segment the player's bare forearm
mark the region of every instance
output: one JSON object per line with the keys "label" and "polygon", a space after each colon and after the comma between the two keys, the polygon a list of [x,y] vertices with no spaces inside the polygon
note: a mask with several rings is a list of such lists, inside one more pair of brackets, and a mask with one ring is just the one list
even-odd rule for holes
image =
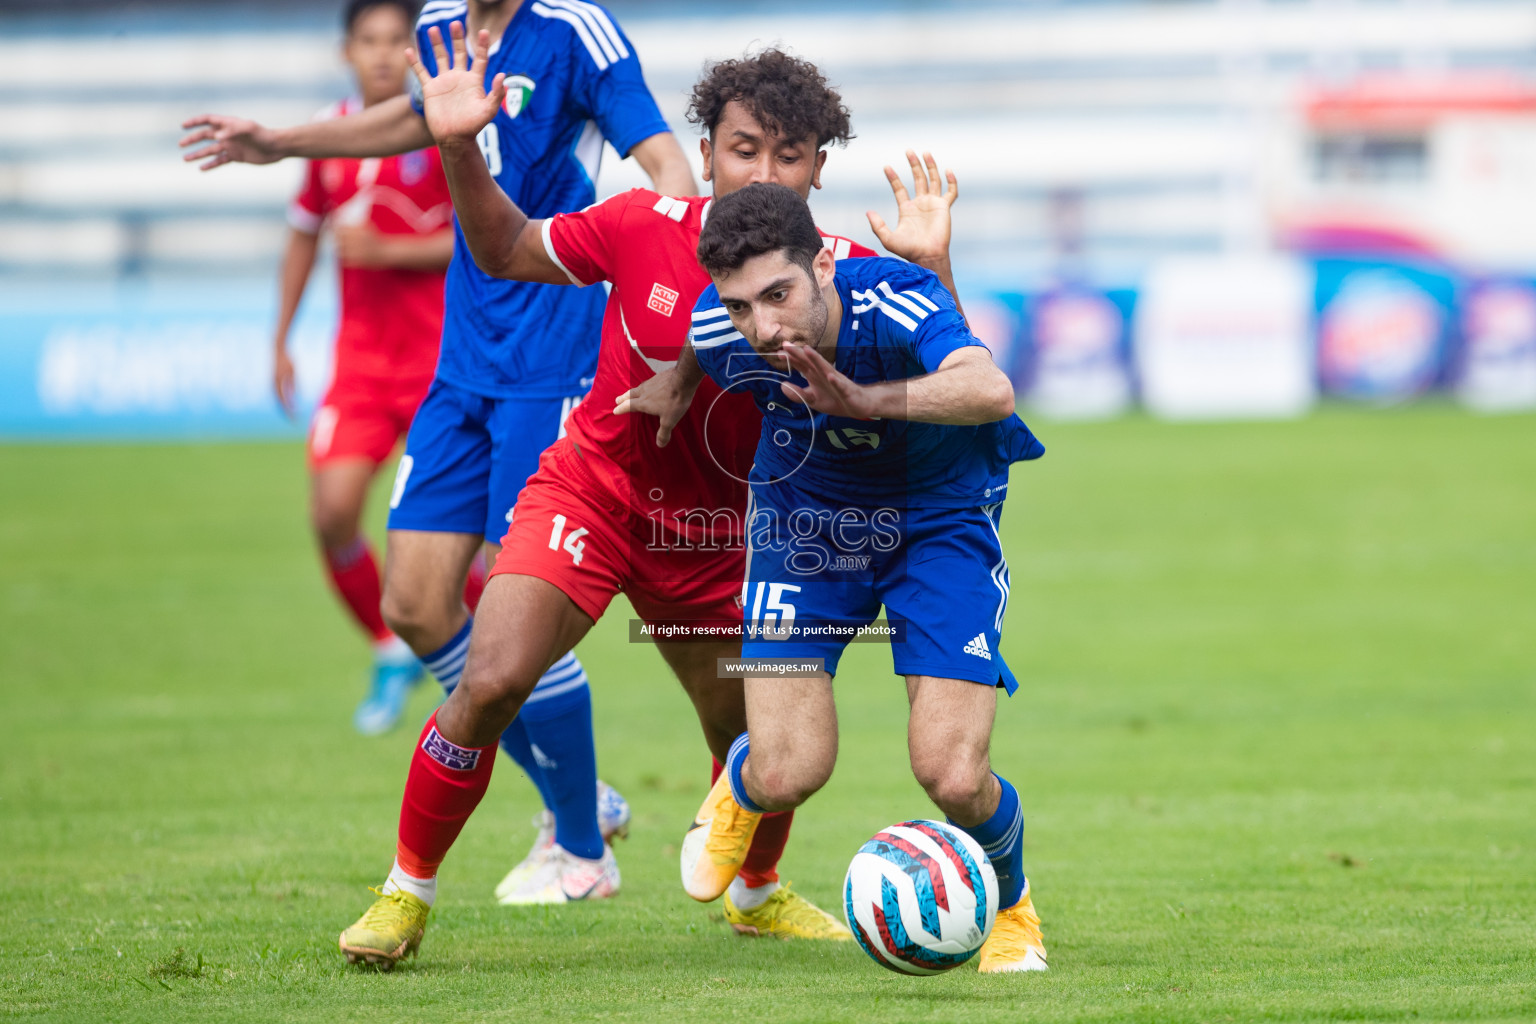
{"label": "player's bare forearm", "polygon": [[478,145],[471,141],[455,140],[440,143],[439,148],[457,219],[476,264],[486,274],[499,278],[557,284],[570,284],[570,280],[545,252],[541,236],[542,222],[531,221],[496,182],[490,173]]}
{"label": "player's bare forearm", "polygon": [[696,360],[691,344],[683,345],[678,361],[673,366],[618,396],[614,411],[616,415],[642,413],[658,416],[658,427],[656,441],[658,447],[666,447],[674,429],[686,413],[703,378],[703,372]]}
{"label": "player's bare forearm", "polygon": [[279,269],[279,312],[274,337],[275,348],[285,350],[292,323],[316,261],[319,236],[291,228]]}
{"label": "player's bare forearm", "polygon": [[444,229],[425,236],[402,235],[398,236],[383,236],[380,240],[380,265],[395,268],[429,271],[446,269],[451,260],[454,248],[454,235],[451,229]]}
{"label": "player's bare forearm", "polygon": [[891,419],[954,425],[976,425],[1004,419],[1014,411],[1014,395],[1010,380],[995,366],[987,349],[971,345],[948,354],[936,371],[922,376],[864,385],[858,384],[832,366],[816,349],[804,345],[786,344],[781,348],[791,367],[805,377],[805,384],[784,383],[781,387],[787,396],[825,414],[861,419]]}
{"label": "player's bare forearm", "polygon": [[317,158],[345,157],[360,158],[389,156],[425,147],[432,141],[422,118],[415,113],[407,96],[399,96],[368,107],[356,114],[279,129],[268,128],[253,121],[227,115],[203,114],[184,121],[181,127],[191,130],[178,143],[185,151],[183,161],[198,163],[205,172],[231,162],[265,164],[293,156]]}
{"label": "player's bare forearm", "polygon": [[291,417],[294,411],[295,370],[287,351],[287,342],[292,323],[315,262],[318,246],[318,236],[291,228],[280,268],[280,299],[278,321],[274,335],[272,369],[272,384],[275,397],[282,410]]}
{"label": "player's bare forearm", "polygon": [[1015,397],[1011,382],[995,364],[986,348],[972,346],[952,352],[934,372],[922,376],[866,386],[864,397],[869,418],[894,419],[952,425],[977,425],[1005,419],[1015,411]]}
{"label": "player's bare forearm", "polygon": [[685,154],[672,132],[661,132],[646,139],[635,145],[630,152],[652,181],[654,191],[669,196],[697,196],[697,187]]}
{"label": "player's bare forearm", "polygon": [[529,224],[529,220],[492,177],[478,146],[466,141],[445,141],[439,145],[443,168],[458,221],[476,265],[487,274],[498,277],[509,277],[517,238]]}
{"label": "player's bare forearm", "polygon": [[274,130],[274,142],[281,155],[314,158],[362,158],[391,156],[431,146],[433,142],[424,120],[412,107],[408,96],[400,95],[373,105],[353,114]]}
{"label": "player's bare forearm", "polygon": [[691,341],[682,347],[675,366],[676,378],[679,386],[686,389],[690,398],[704,378],[704,372],[698,362],[696,354]]}

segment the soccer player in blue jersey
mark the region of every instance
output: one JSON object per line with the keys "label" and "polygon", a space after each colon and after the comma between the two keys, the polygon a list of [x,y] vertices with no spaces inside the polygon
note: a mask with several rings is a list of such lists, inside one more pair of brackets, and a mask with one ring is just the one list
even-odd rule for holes
{"label": "soccer player in blue jersey", "polygon": [[[451,693],[462,672],[473,620],[461,597],[467,570],[483,544],[493,557],[519,490],[592,382],[605,295],[600,291],[495,279],[477,270],[460,231],[448,273],[441,354],[436,377],[413,422],[391,496],[383,601],[384,618]],[[507,99],[477,140],[493,178],[518,206],[537,218],[582,208],[595,200],[594,182],[605,137],[623,155],[634,155],[663,195],[693,195],[696,189],[685,158],[645,85],[637,56],[612,16],[598,4],[577,0],[428,0],[417,23],[417,50],[432,61],[427,32],[458,23],[471,34],[486,30],[495,42],[485,69],[507,76]],[[554,662],[501,743],[536,785],[555,822],[497,890],[504,901],[559,901],[607,895],[618,888],[618,871],[604,836],[627,822],[628,808],[611,792],[600,823],[589,689],[580,663],[572,653]],[[208,170],[228,162],[268,163],[288,156],[373,158],[431,146],[418,91],[340,118],[277,130],[219,114],[185,121],[187,158]]]}
{"label": "soccer player in blue jersey", "polygon": [[[837,262],[825,251],[804,199],[778,184],[755,184],[717,199],[700,237],[698,257],[714,283],[696,303],[690,341],[699,368],[724,390],[750,393],[764,418],[750,481],[743,649],[748,730],[734,742],[710,804],[732,799],[747,816],[801,805],[830,778],[838,744],[832,680],[852,629],[872,622],[882,607],[906,634],[892,640],[894,670],[907,679],[911,768],[935,805],[983,846],[998,874],[1001,910],[979,961],[983,973],[1044,970],[1046,956],[1022,863],[1022,817],[1018,792],[991,768],[989,750],[998,686],[1013,694],[1017,685],[999,650],[1009,583],[997,528],[1012,462],[1038,458],[1044,449],[1015,413],[1011,383],[970,331],[945,286],[928,270],[889,257]],[[752,828],[716,835],[734,813],[691,831],[681,850],[685,880],[704,849],[745,848]],[[785,659],[821,666],[800,676],[768,674]],[[755,675],[751,659],[766,659]]]}

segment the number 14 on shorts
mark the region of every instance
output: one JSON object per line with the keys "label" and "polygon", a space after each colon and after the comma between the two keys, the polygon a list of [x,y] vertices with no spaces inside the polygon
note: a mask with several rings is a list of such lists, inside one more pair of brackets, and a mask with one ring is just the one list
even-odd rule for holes
{"label": "number 14 on shorts", "polygon": [[580,566],[583,557],[585,544],[582,540],[589,532],[586,528],[576,527],[566,533],[567,517],[561,513],[552,517],[552,529],[548,546],[551,551],[564,550],[572,556],[573,564]]}

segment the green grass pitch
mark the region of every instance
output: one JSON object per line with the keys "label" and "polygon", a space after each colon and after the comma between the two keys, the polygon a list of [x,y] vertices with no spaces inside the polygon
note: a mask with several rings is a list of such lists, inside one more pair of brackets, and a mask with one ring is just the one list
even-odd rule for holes
{"label": "green grass pitch", "polygon": [[[1027,860],[1053,964],[1047,976],[900,978],[878,969],[856,948],[743,939],[678,888],[675,844],[704,790],[708,761],[687,703],[652,649],[627,643],[623,602],[579,650],[593,677],[601,770],[635,805],[634,836],[618,849],[625,889],[612,903],[552,909],[500,909],[490,890],[531,840],[532,789],[503,758],[487,798],[450,858],[421,956],[388,976],[346,967],[334,945],[390,865],[399,795],[416,726],[370,741],[349,729],[367,659],[323,584],[305,529],[303,459],[298,445],[0,447],[0,1021],[430,1021],[518,1020],[1351,1021],[1536,1020],[1536,426],[1530,418],[1478,418],[1436,405],[1388,412],[1328,410],[1299,423],[1176,426],[1141,420],[1043,427],[1047,458],[1017,470],[1005,522],[1013,585],[1004,649],[1024,688],[1000,710],[994,763],[1018,784],[1025,801]],[[879,826],[931,812],[905,767],[903,693],[882,647],[855,647],[838,685],[844,739],[838,773],[800,814],[784,870],[797,887],[831,910],[852,851]],[[418,724],[433,702],[424,688],[410,711]]]}

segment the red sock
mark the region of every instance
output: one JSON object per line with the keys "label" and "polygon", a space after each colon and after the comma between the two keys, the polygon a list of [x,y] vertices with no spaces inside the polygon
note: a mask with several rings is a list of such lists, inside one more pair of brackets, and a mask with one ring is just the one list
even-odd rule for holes
{"label": "red sock", "polygon": [[470,566],[463,593],[464,602],[472,614],[476,611],[487,581],[487,567],[482,549],[475,557]]}
{"label": "red sock", "polygon": [[748,887],[756,888],[779,880],[777,865],[783,853],[788,840],[794,814],[793,810],[778,812],[769,812],[764,814],[755,833],[739,876]]}
{"label": "red sock", "polygon": [[401,808],[396,857],[405,873],[416,878],[433,878],[466,821],[487,791],[495,757],[496,745],[475,749],[462,748],[447,741],[437,732],[435,711],[427,722],[412,759]]}
{"label": "red sock", "polygon": [[375,641],[387,639],[391,634],[382,617],[380,606],[382,593],[380,575],[372,550],[365,539],[359,536],[355,542],[345,549],[324,552],[324,558],[333,586],[356,620]]}
{"label": "red sock", "polygon": [[[768,812],[761,818],[739,876],[748,887],[755,888],[778,881],[777,865],[787,844],[794,813],[790,811]],[[724,769],[718,759],[713,759],[711,781],[712,786]]]}

